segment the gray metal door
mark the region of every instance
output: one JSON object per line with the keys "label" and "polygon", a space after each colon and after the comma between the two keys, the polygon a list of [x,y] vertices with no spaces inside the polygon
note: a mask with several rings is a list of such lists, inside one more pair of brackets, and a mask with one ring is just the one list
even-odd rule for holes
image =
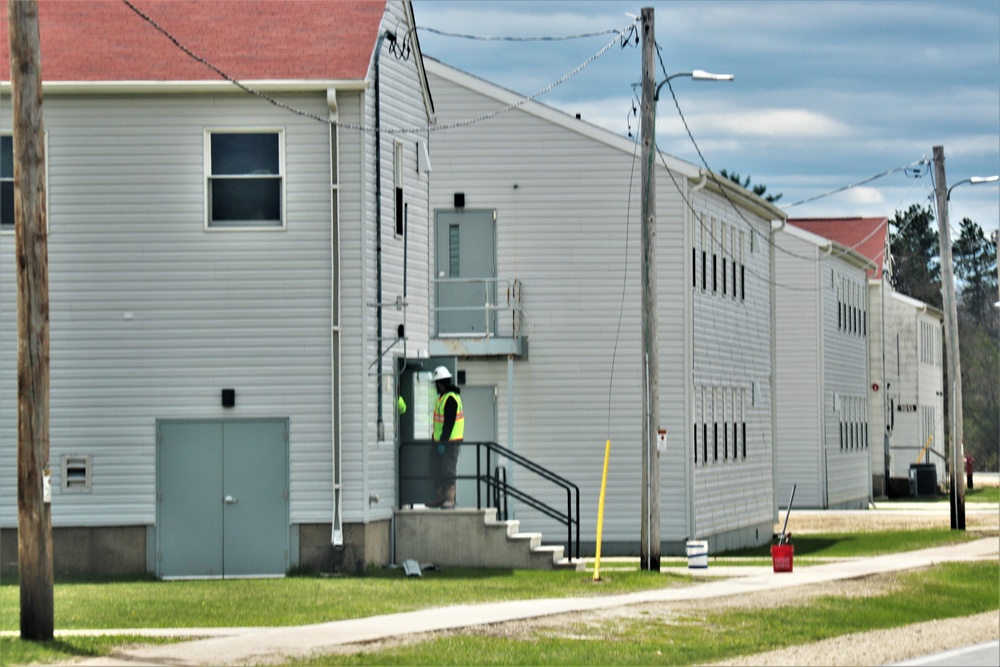
{"label": "gray metal door", "polygon": [[458,209],[436,212],[435,241],[435,273],[436,277],[437,335],[482,335],[496,330],[496,312],[488,307],[496,303],[496,269],[495,212],[491,210],[475,210]]}
{"label": "gray metal door", "polygon": [[158,574],[162,577],[218,577],[283,575],[288,566],[287,420],[199,421],[166,421],[159,424],[157,455],[157,530]]}
{"label": "gray metal door", "polygon": [[[496,389],[492,386],[462,386],[460,390],[465,421],[464,441],[469,442],[497,442]],[[456,498],[458,507],[476,507],[476,483],[474,479],[460,479],[456,486]],[[477,463],[475,447],[464,447],[461,452],[457,467],[458,476],[475,476]]]}

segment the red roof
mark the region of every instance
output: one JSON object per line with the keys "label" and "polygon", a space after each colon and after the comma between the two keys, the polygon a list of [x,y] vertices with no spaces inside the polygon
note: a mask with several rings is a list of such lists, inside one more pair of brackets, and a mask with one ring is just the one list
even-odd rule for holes
{"label": "red roof", "polygon": [[[386,0],[133,0],[134,5],[177,39],[183,45],[237,80],[357,80],[366,78]],[[188,81],[222,80],[218,74],[190,57],[120,0],[39,0],[39,18],[43,80],[69,82]],[[7,47],[0,48],[0,78],[9,82],[10,61]],[[0,16],[0,44],[7,45],[7,11]]]}
{"label": "red roof", "polygon": [[881,280],[887,244],[888,226],[888,218],[816,218],[788,219],[787,223],[850,248],[872,261],[873,265],[867,271],[869,278]]}

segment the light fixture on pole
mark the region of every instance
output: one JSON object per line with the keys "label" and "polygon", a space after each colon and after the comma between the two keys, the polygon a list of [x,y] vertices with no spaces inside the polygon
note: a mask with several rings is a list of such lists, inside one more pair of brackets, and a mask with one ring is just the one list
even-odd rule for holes
{"label": "light fixture on pole", "polygon": [[965,530],[965,480],[963,474],[964,464],[962,388],[958,330],[957,308],[955,294],[948,206],[952,188],[962,184],[979,184],[1000,181],[1000,175],[987,177],[973,177],[957,182],[948,189],[945,172],[943,146],[934,146],[933,158],[939,229],[939,245],[947,358],[948,379],[950,384],[949,401],[952,421],[951,466],[951,529],[956,530]]}
{"label": "light fixture on pole", "polygon": [[643,377],[641,526],[640,569],[659,572],[660,566],[660,451],[658,445],[661,428],[659,414],[659,390],[655,247],[656,220],[655,203],[655,107],[661,87],[675,77],[687,76],[694,80],[733,81],[733,75],[715,75],[701,69],[668,75],[664,81],[656,85],[654,9],[647,7],[641,10],[642,34],[641,162],[642,218],[641,288]]}

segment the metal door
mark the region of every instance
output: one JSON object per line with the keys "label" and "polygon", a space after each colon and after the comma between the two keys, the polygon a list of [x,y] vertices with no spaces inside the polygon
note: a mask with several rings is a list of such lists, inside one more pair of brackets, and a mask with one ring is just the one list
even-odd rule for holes
{"label": "metal door", "polygon": [[286,431],[288,423],[283,420],[226,422],[223,432],[223,496],[224,510],[223,531],[224,573],[226,577],[284,574],[287,569],[288,521]]}
{"label": "metal door", "polygon": [[496,304],[496,280],[495,212],[491,210],[476,210],[457,209],[436,212],[435,237],[436,241],[435,262],[437,315],[436,319],[437,335],[483,335],[496,330],[496,312],[489,307]]}
{"label": "metal door", "polygon": [[[497,442],[496,395],[496,388],[492,386],[465,386],[460,388],[465,422],[464,441],[469,442]],[[467,508],[476,506],[476,483],[474,479],[460,479],[457,484],[457,506]],[[458,475],[474,477],[477,472],[476,449],[470,446],[462,448],[457,467]],[[485,464],[485,451],[483,451],[482,463]],[[503,463],[494,459],[494,466]],[[485,494],[485,487],[481,492]],[[489,472],[484,469],[483,473]]]}
{"label": "metal door", "polygon": [[287,420],[202,421],[165,421],[158,424],[157,472],[157,572],[163,578],[185,578],[283,575],[288,566]]}

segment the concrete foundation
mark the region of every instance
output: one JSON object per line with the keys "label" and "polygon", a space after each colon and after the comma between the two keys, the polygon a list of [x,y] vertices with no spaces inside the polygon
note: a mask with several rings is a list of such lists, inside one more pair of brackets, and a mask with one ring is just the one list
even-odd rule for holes
{"label": "concrete foundation", "polygon": [[343,524],[343,546],[334,547],[331,542],[332,525],[328,523],[324,524],[299,524],[299,568],[305,572],[348,573],[362,573],[370,565],[380,566],[391,564],[391,521],[386,520],[365,524]]}
{"label": "concrete foundation", "polygon": [[[53,569],[55,577],[91,576],[96,577],[114,577],[144,575],[147,571],[147,526],[116,526],[106,527],[52,528]],[[18,546],[17,529],[0,529],[0,577],[16,577],[18,569]]]}

